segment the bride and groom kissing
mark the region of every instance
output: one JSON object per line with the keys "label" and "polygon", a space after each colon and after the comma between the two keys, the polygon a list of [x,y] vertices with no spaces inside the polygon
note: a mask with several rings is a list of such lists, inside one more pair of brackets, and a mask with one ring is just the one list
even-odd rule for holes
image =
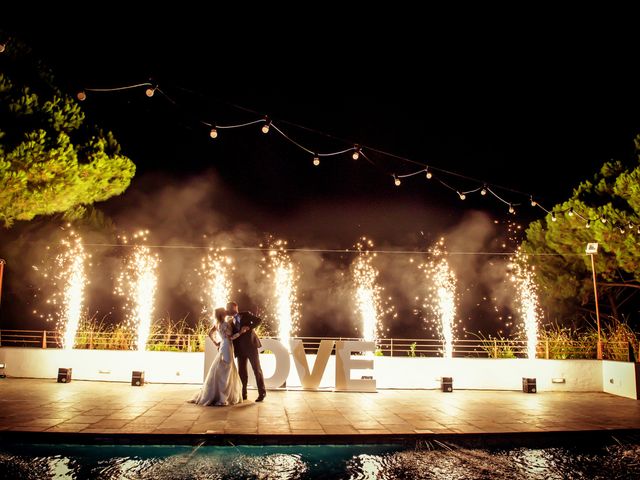
{"label": "bride and groom kissing", "polygon": [[[201,390],[190,402],[202,405],[231,405],[240,403],[247,398],[247,387],[248,379],[247,362],[249,362],[254,373],[259,394],[255,401],[259,402],[263,401],[266,395],[266,390],[258,350],[261,346],[260,341],[254,330],[261,323],[261,319],[249,312],[239,312],[237,303],[229,302],[225,308],[216,308],[214,324],[207,334],[219,349],[211,365]],[[237,369],[234,360],[234,355],[238,362]]]}

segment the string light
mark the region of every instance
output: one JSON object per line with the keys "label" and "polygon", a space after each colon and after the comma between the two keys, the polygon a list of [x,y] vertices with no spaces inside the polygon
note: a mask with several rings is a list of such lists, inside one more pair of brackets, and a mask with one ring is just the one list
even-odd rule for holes
{"label": "string light", "polygon": [[6,47],[7,46],[3,43],[0,43],[0,53],[3,53],[5,51]]}
{"label": "string light", "polygon": [[[355,144],[351,147],[337,151],[321,153],[317,153],[294,140],[274,124],[268,116],[264,115],[259,119],[235,125],[214,125],[201,120],[199,122],[210,127],[209,134],[211,138],[217,138],[219,128],[239,128],[263,122],[261,129],[266,135],[272,127],[284,138],[301,149],[313,155],[313,165],[318,166],[320,162],[320,156],[328,156],[341,155],[350,151],[353,160],[358,160],[361,155],[369,162],[380,169],[383,169],[371,160],[364,152],[361,145]],[[488,183],[450,171],[437,168],[434,169],[452,177],[456,177],[480,183],[479,187],[471,190],[463,191],[450,186],[438,177],[437,181],[445,187],[457,193],[461,200],[465,200],[467,194],[478,192],[484,197],[489,193],[500,201],[509,206],[509,213],[515,213],[515,206],[519,205],[503,198],[490,188]],[[147,82],[138,84],[112,88],[85,88],[76,95],[79,101],[84,101],[87,97],[87,92],[111,92],[142,87],[147,87],[145,92],[148,97],[152,97],[156,90],[166,99],[173,104],[178,104],[155,84]],[[401,178],[413,176],[423,172],[428,180],[434,178],[430,167],[422,163],[368,146],[366,148],[381,155],[408,163],[420,165],[420,170],[401,175],[397,174],[391,174],[397,187],[401,185]],[[551,216],[551,221],[557,221],[556,212],[551,212],[534,200],[532,195],[525,194],[529,196],[531,206],[539,208]],[[289,122],[285,122],[290,125],[344,142],[345,140],[332,135]],[[571,208],[558,212],[565,213],[570,217],[577,216],[583,220],[587,220],[585,227],[590,228],[590,221]],[[503,186],[492,185],[493,187],[523,195],[524,193]],[[258,115],[255,111],[236,105],[230,105],[235,108]],[[605,224],[607,220],[604,215],[599,218]],[[635,224],[629,223],[629,229],[635,228]],[[616,222],[612,222],[612,229],[618,226]],[[638,228],[640,234],[640,224]]]}
{"label": "string light", "polygon": [[590,228],[591,224],[590,220],[587,220],[586,224],[585,225],[585,226],[587,229]]}
{"label": "string light", "polygon": [[267,134],[269,131],[271,124],[271,120],[267,117],[265,117],[264,121],[265,121],[264,125],[261,127],[261,131],[265,134]]}

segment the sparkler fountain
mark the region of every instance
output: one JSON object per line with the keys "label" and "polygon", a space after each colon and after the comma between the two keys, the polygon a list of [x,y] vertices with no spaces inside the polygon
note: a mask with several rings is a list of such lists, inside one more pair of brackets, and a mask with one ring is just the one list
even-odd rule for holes
{"label": "sparkler fountain", "polygon": [[540,311],[538,303],[537,288],[533,278],[533,270],[529,268],[521,251],[518,251],[513,263],[510,265],[512,272],[511,280],[515,283],[516,289],[516,299],[517,309],[523,320],[523,326],[527,340],[527,355],[529,359],[535,359],[538,336],[538,320]]}
{"label": "sparkler fountain", "polygon": [[85,263],[87,258],[82,242],[82,238],[71,230],[69,237],[61,241],[64,250],[56,256],[55,263],[54,284],[62,289],[54,293],[54,299],[48,303],[58,304],[56,297],[60,297],[62,305],[60,310],[54,314],[58,317],[58,329],[62,334],[62,345],[64,349],[72,349],[75,343],[75,339],[81,317],[84,300],[84,292],[87,281],[85,273]]}
{"label": "sparkler fountain", "polygon": [[453,356],[453,335],[456,310],[456,277],[450,268],[447,260],[443,253],[444,239],[441,239],[433,250],[433,257],[431,261],[425,264],[420,265],[419,268],[423,270],[427,279],[432,282],[429,288],[429,302],[428,306],[439,321],[437,325],[440,334],[443,340],[443,357],[450,360]]}
{"label": "sparkler fountain", "polygon": [[[148,338],[150,333],[157,281],[156,269],[159,261],[157,255],[151,253],[148,247],[141,245],[136,245],[128,258],[124,269],[118,277],[117,293],[125,296],[126,300],[125,308],[128,312],[128,322],[131,328],[136,332],[135,343],[138,351],[145,351]],[[140,238],[145,239],[144,235],[149,232],[141,232],[135,235],[134,239]]]}
{"label": "sparkler fountain", "polygon": [[381,316],[381,297],[382,287],[376,284],[378,272],[372,264],[372,260],[377,255],[367,250],[373,247],[373,242],[365,237],[362,237],[356,245],[356,249],[360,252],[351,267],[355,290],[355,301],[358,313],[362,322],[361,337],[366,341],[375,341],[379,333],[379,320]]}
{"label": "sparkler fountain", "polygon": [[273,245],[268,254],[269,256],[268,260],[270,271],[268,275],[272,280],[273,284],[273,298],[275,302],[276,317],[278,322],[278,336],[285,348],[290,349],[290,338],[297,333],[298,325],[300,314],[299,304],[297,298],[297,283],[299,276],[297,269],[286,250],[287,241],[277,240]]}
{"label": "sparkler fountain", "polygon": [[201,269],[197,272],[203,279],[205,285],[204,290],[204,298],[201,299],[205,307],[205,311],[212,316],[211,321],[213,322],[213,313],[216,308],[220,307],[224,307],[231,298],[231,280],[229,276],[231,270],[233,270],[232,261],[231,257],[223,255],[222,250],[211,248],[207,256],[202,259]]}

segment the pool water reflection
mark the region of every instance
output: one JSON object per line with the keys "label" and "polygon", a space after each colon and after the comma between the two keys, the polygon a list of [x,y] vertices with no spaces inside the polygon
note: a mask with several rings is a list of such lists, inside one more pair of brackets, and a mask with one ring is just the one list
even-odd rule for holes
{"label": "pool water reflection", "polygon": [[335,479],[501,479],[640,478],[640,447],[637,442],[575,447],[469,449],[447,444],[425,442],[409,445],[352,445],[236,446],[222,447],[218,446],[114,445],[0,445],[0,477],[28,479],[66,478],[85,479],[302,479],[330,478]]}

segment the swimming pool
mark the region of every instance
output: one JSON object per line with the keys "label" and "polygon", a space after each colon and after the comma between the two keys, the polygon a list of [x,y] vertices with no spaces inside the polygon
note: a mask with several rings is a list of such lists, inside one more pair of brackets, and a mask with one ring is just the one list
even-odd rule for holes
{"label": "swimming pool", "polygon": [[0,474],[2,478],[41,479],[53,478],[96,479],[392,479],[501,479],[640,478],[640,444],[613,441],[605,444],[538,448],[465,448],[453,444],[429,441],[410,444],[356,445],[233,446],[137,445],[87,445],[17,444],[0,446]]}

